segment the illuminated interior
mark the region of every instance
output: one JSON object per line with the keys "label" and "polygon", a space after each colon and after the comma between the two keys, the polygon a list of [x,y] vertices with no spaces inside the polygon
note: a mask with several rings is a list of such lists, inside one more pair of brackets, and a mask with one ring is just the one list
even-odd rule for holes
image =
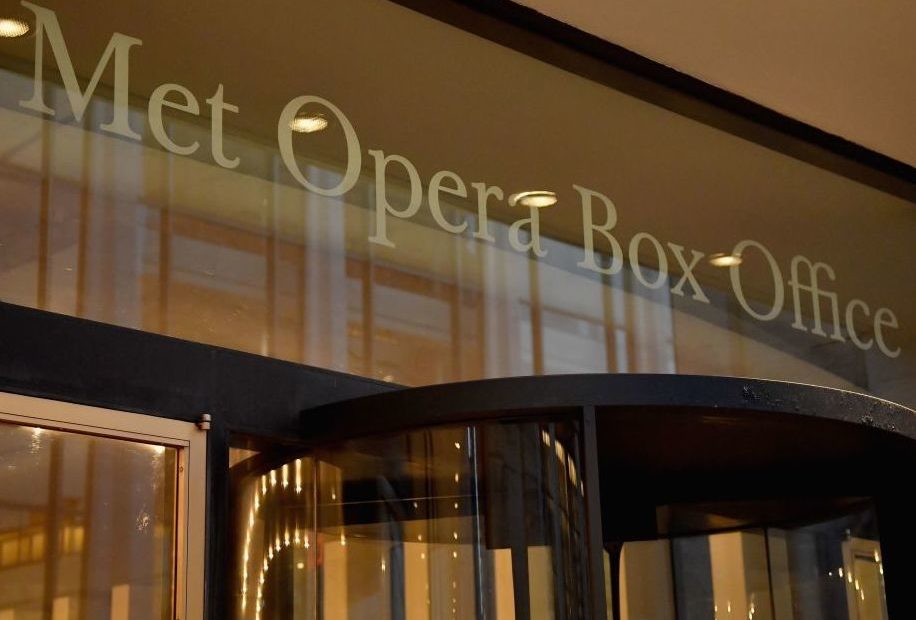
{"label": "illuminated interior", "polygon": [[106,618],[110,620],[163,620],[174,617],[177,451],[173,448],[10,423],[0,421],[0,620],[70,620],[78,618]]}
{"label": "illuminated interior", "polygon": [[[289,618],[365,619],[495,618],[499,620],[593,617],[589,607],[597,587],[591,582],[586,502],[594,481],[586,481],[580,434],[575,423],[543,422],[492,423],[421,430],[384,437],[351,441],[302,452],[287,461],[281,452],[233,449],[235,544],[231,574],[234,618],[249,620]],[[738,515],[751,513],[727,504],[681,508],[674,519],[693,534],[675,533],[654,540],[614,539],[614,523],[607,523],[601,552],[604,577],[597,585],[607,618],[625,620],[887,620],[882,560],[874,509],[867,500],[854,500],[829,511],[768,526],[744,525]],[[634,510],[632,503],[603,496],[613,511],[626,515]]]}
{"label": "illuminated interior", "polygon": [[[353,441],[337,449],[324,449],[242,478],[236,496],[238,566],[234,578],[235,617],[256,620],[281,617],[345,619],[350,618],[553,618],[552,607],[561,605],[571,617],[581,615],[585,601],[585,517],[576,430],[571,424],[486,425],[413,432],[393,438]],[[258,466],[265,455],[257,453],[236,465],[239,470]]]}

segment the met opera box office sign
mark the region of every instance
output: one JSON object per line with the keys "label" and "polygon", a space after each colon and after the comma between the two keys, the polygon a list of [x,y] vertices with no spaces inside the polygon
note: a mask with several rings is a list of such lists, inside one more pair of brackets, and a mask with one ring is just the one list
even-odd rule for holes
{"label": "met opera box office sign", "polygon": [[[776,443],[752,459],[759,471],[799,468],[786,438],[852,433],[845,448],[823,446],[821,464],[848,463],[859,436],[893,440],[883,453],[904,460],[916,392],[916,193],[913,170],[640,60],[504,3],[488,13],[457,3],[421,12],[387,0],[323,1],[261,6],[240,2],[2,2],[0,22],[0,278],[5,356],[0,371],[0,441],[11,445],[0,500],[14,507],[0,524],[0,571],[19,571],[40,588],[0,591],[0,619],[96,617],[212,617],[363,617],[371,607],[397,617],[673,617],[662,606],[741,609],[741,617],[802,618],[800,603],[861,620],[888,617],[877,525],[885,491],[865,485],[825,491],[832,500],[800,513],[784,497],[778,508],[707,508],[735,494],[688,478],[695,495],[642,497],[658,516],[649,535],[609,518],[587,477],[603,489],[622,463],[606,461],[620,406],[688,408],[699,426],[686,434],[698,450],[672,471],[691,472],[711,438],[702,411],[752,409],[734,425],[761,423]],[[584,375],[683,375],[476,384],[393,403],[328,410],[326,403],[404,388],[510,377]],[[819,540],[838,535],[822,571],[840,590],[818,598],[793,576],[779,593],[771,577],[804,565],[799,539],[819,528]],[[518,471],[548,448],[567,476],[562,502],[547,468],[525,477],[538,491],[517,502],[495,459]],[[675,578],[687,534],[706,542],[703,587]],[[456,402],[478,393],[474,404],[408,419],[416,398]],[[494,525],[530,510],[546,516],[519,540]],[[770,585],[728,583],[729,561],[750,571],[762,560]],[[770,427],[797,412],[834,419],[824,427]],[[492,411],[542,411],[518,425],[514,441]],[[115,513],[103,507],[119,476],[136,490]],[[664,446],[663,418],[631,441]],[[634,455],[626,471],[647,482],[654,460]],[[308,421],[346,416],[348,433]],[[386,482],[364,489],[373,457]],[[782,492],[758,486],[745,500],[772,500]],[[737,472],[738,453],[705,472]],[[379,437],[405,434],[390,446],[365,438],[371,427]],[[502,393],[524,393],[531,400],[497,404]],[[550,417],[560,404],[577,410],[572,419]],[[447,491],[436,473],[441,465],[457,487]],[[207,483],[209,508],[190,489]],[[355,506],[388,505],[384,518]],[[674,500],[706,506],[681,513]],[[96,580],[95,566],[119,566]]]}
{"label": "met opera box office sign", "polygon": [[[4,40],[4,105],[8,206],[3,210],[4,301],[413,385],[486,377],[563,372],[670,372],[778,378],[864,391],[913,404],[914,280],[905,276],[916,246],[911,201],[779,153],[395,6],[371,1],[353,17],[316,2],[299,17],[282,12],[252,15],[243,8],[192,8],[139,20],[130,4],[103,11],[87,24],[82,8],[25,2],[9,9],[32,29],[27,36]],[[388,28],[364,28],[375,19]]]}

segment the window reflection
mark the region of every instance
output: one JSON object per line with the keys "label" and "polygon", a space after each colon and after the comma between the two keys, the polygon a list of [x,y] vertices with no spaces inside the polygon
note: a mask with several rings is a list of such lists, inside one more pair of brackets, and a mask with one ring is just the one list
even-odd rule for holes
{"label": "window reflection", "polygon": [[622,546],[617,565],[620,619],[687,620],[819,620],[823,618],[842,620],[887,620],[881,552],[873,509],[869,507],[838,518],[795,527],[770,527],[654,541],[627,542]]}
{"label": "window reflection", "polygon": [[[232,171],[88,130],[108,116],[106,101],[93,100],[82,127],[24,115],[16,106],[0,108],[0,191],[4,197],[0,217],[0,237],[0,297],[5,301],[410,385],[491,377],[572,372],[671,372],[769,377],[847,388],[869,385],[860,363],[854,373],[826,371],[814,352],[782,346],[745,319],[709,284],[713,304],[700,306],[663,289],[650,290],[636,283],[630,271],[604,276],[573,268],[582,251],[574,242],[543,238],[548,258],[535,261],[505,245],[506,224],[490,221],[496,243],[446,233],[425,222],[391,219],[389,233],[399,241],[396,250],[367,243],[372,225],[371,179],[364,177],[344,199],[325,199],[296,187],[271,149],[239,137],[226,137],[251,170]],[[303,162],[309,177],[333,186],[339,174],[331,163]],[[28,78],[3,70],[0,79],[14,90],[26,87]],[[170,120],[170,128],[194,136],[203,129]],[[451,218],[462,205],[442,205]],[[391,178],[392,200],[403,189]],[[146,116],[137,112],[131,122],[141,127]]]}
{"label": "window reflection", "polygon": [[176,449],[0,422],[0,574],[0,620],[165,619],[173,616],[173,563],[176,463]]}
{"label": "window reflection", "polygon": [[238,528],[235,612],[237,618],[401,618],[420,619],[493,617],[497,619],[583,617],[586,601],[584,494],[576,429],[571,424],[531,423],[486,425],[421,431],[382,439],[362,440],[277,462],[263,452],[238,461],[234,504]]}

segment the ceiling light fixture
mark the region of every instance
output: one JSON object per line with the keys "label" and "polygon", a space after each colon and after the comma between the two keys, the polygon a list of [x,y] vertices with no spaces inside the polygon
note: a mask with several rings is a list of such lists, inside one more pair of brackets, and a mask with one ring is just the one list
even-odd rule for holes
{"label": "ceiling light fixture", "polygon": [[327,118],[320,114],[305,114],[294,117],[290,122],[290,127],[293,131],[301,133],[313,133],[324,130],[329,126],[329,122]]}
{"label": "ceiling light fixture", "polygon": [[557,195],[553,192],[545,190],[537,190],[533,191],[526,191],[517,193],[510,195],[508,201],[510,206],[520,205],[532,208],[542,208],[555,205],[558,201]]}
{"label": "ceiling light fixture", "polygon": [[742,262],[742,258],[740,255],[732,254],[717,253],[710,256],[708,262],[712,265],[718,267],[730,267],[740,265]]}
{"label": "ceiling light fixture", "polygon": [[21,20],[13,18],[0,18],[0,37],[7,38],[17,38],[26,35],[30,30],[30,26],[25,22]]}

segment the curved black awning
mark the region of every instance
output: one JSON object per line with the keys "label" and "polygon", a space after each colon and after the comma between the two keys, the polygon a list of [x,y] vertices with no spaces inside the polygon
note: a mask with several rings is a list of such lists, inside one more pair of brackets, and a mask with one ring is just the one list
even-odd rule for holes
{"label": "curved black awning", "polygon": [[768,380],[686,375],[610,374],[583,374],[518,377],[454,383],[398,390],[326,405],[302,412],[301,419],[306,438],[330,439],[394,432],[411,428],[566,411],[591,406],[599,410],[614,408],[700,410],[740,413],[762,413],[796,415],[856,424],[891,432],[916,440],[916,412],[895,403],[859,393],[802,384]]}
{"label": "curved black awning", "polygon": [[[894,491],[916,466],[916,411],[863,394],[802,384],[754,379],[681,375],[597,375],[592,374],[507,378],[403,389],[322,406],[301,413],[302,439],[306,445],[320,445],[362,437],[388,435],[437,426],[578,417],[594,440],[596,476],[600,481],[606,536],[637,538],[723,528],[732,523],[747,527],[757,523],[801,520],[835,510],[843,511],[852,503]],[[690,517],[699,510],[729,517],[700,523]]]}

